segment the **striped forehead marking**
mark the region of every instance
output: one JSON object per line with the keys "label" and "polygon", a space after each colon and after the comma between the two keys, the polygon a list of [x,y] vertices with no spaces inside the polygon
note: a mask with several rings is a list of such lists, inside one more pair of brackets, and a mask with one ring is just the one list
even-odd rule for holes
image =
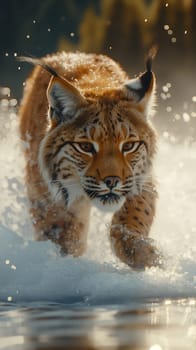
{"label": "striped forehead marking", "polygon": [[89,139],[94,138],[101,138],[102,140],[103,141],[110,138],[113,139],[119,139],[119,137],[126,139],[131,138],[137,137],[137,135],[127,121],[124,120],[122,116],[118,113],[112,114],[112,111],[110,111],[106,114],[103,114],[103,111],[98,111],[95,116],[90,122],[85,131],[86,131],[87,136]]}

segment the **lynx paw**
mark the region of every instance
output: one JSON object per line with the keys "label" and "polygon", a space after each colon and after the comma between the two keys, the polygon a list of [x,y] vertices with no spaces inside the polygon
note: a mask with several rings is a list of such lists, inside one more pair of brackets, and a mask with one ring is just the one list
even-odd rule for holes
{"label": "lynx paw", "polygon": [[113,247],[117,256],[125,263],[131,267],[138,270],[141,269],[153,267],[163,267],[163,257],[160,251],[156,247],[153,240],[146,237],[131,234],[131,235],[121,234],[113,238]]}
{"label": "lynx paw", "polygon": [[134,238],[131,243],[129,246],[129,244],[125,246],[125,250],[124,251],[128,265],[136,269],[143,269],[147,267],[162,267],[163,265],[163,259],[162,255],[157,248],[153,245],[153,241],[152,239],[144,238]]}

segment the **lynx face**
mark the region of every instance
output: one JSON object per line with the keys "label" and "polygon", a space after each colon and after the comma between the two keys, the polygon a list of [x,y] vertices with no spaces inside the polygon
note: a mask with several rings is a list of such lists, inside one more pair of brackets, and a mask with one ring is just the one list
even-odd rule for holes
{"label": "lynx face", "polygon": [[150,89],[140,103],[140,93],[143,88],[141,77],[129,82],[120,89],[108,92],[104,95],[95,98],[82,96],[79,91],[69,83],[59,77],[52,78],[48,90],[48,98],[50,107],[49,114],[51,125],[41,145],[39,155],[39,163],[42,174],[51,192],[56,200],[63,198],[65,205],[70,206],[79,196],[87,196],[93,204],[105,210],[116,210],[120,208],[127,196],[131,197],[141,192],[148,177],[154,152],[155,137],[154,132],[146,119],[147,109],[146,98],[148,102],[151,97],[153,75],[148,83]]}

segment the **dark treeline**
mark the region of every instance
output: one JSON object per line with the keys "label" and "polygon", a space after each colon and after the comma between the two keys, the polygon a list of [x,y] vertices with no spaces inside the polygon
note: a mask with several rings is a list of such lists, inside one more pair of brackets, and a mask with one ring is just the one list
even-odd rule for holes
{"label": "dark treeline", "polygon": [[[167,108],[169,103],[175,105],[177,109],[183,110],[182,101],[191,100],[194,82],[192,77],[195,73],[196,51],[196,0],[190,0],[74,0],[49,0],[29,2],[25,0],[8,0],[0,4],[0,65],[1,69],[0,76],[0,86],[11,86],[14,96],[21,97],[22,82],[30,68],[15,61],[15,55],[27,55],[40,56],[58,50],[77,50],[107,54],[116,59],[127,69],[130,75],[138,73],[144,69],[144,55],[153,44],[157,44],[159,49],[154,68],[158,75],[158,90],[160,95],[163,84],[172,83],[172,95],[170,99],[161,100],[161,109]],[[168,109],[167,116],[170,123],[174,121],[172,110]],[[178,93],[173,92],[176,86]]]}
{"label": "dark treeline", "polygon": [[[143,61],[144,52],[154,43],[158,45],[160,53],[160,62],[167,62],[167,70],[172,65],[174,60],[176,64],[194,64],[196,57],[196,48],[195,44],[196,34],[196,1],[186,0],[154,1],[132,0],[101,0],[98,14],[95,7],[91,6],[87,8],[81,21],[78,28],[78,41],[76,46],[85,51],[89,51],[102,52],[110,55],[119,61],[129,69],[132,67],[137,69]],[[62,48],[66,49],[68,42],[65,38]],[[163,75],[166,74],[162,71]]]}

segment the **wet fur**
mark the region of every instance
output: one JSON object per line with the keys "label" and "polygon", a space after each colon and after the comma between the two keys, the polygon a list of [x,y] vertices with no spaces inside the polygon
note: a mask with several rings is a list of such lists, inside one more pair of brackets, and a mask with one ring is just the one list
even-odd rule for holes
{"label": "wet fur", "polygon": [[[148,236],[155,213],[155,205],[157,195],[153,178],[152,162],[156,149],[156,134],[148,119],[152,106],[155,87],[155,77],[151,71],[152,59],[147,58],[147,70],[138,82],[132,81],[117,63],[105,56],[100,55],[62,52],[57,54],[48,56],[33,62],[36,66],[26,83],[24,94],[20,109],[20,131],[26,159],[26,183],[30,205],[30,212],[38,240],[50,239],[60,246],[62,253],[78,256],[84,253],[86,247],[90,210],[93,204],[98,205],[103,210],[109,210],[114,212],[111,224],[110,235],[112,247],[116,255],[124,262],[132,267],[141,268],[159,264],[159,254]],[[79,153],[77,149],[77,143],[84,139],[92,141],[99,150],[92,155]],[[63,110],[60,105],[52,107],[55,84],[59,88],[66,92],[66,103]],[[141,141],[135,154],[122,154],[120,148],[126,140],[131,139]],[[119,200],[116,194],[108,194],[104,180],[115,176],[120,181],[115,193],[122,193]]]}

